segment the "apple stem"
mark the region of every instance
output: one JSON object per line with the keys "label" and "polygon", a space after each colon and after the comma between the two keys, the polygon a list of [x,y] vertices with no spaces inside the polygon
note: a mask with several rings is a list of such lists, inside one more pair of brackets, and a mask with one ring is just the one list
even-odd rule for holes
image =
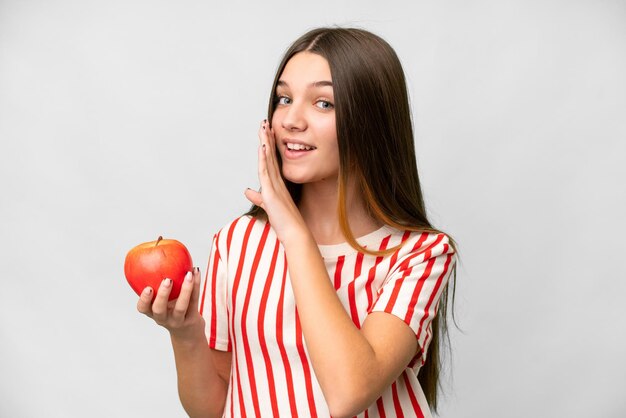
{"label": "apple stem", "polygon": [[163,238],[162,236],[159,236],[156,242],[155,247],[156,247]]}

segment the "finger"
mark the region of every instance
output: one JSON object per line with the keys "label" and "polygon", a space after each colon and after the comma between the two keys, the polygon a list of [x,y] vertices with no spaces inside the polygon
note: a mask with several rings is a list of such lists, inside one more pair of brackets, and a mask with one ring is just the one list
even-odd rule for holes
{"label": "finger", "polygon": [[259,137],[263,143],[259,148],[258,153],[258,173],[259,181],[261,185],[261,190],[271,190],[272,186],[272,177],[270,174],[271,165],[268,158],[269,153],[268,148],[266,144],[266,137],[263,132],[262,127],[259,131]]}
{"label": "finger", "polygon": [[269,124],[266,120],[260,133],[260,134],[266,147],[265,150],[268,168],[270,170],[270,174],[275,178],[275,176],[280,174],[276,155],[277,151],[275,140],[274,136]]}
{"label": "finger", "polygon": [[153,291],[151,287],[146,287],[142,292],[138,301],[137,306],[137,310],[141,313],[146,315],[150,317],[152,316],[152,309],[151,307],[152,303]]}
{"label": "finger", "polygon": [[168,299],[172,289],[172,280],[166,277],[162,282],[159,288],[156,296],[152,306],[153,317],[157,322],[162,323],[167,319],[168,307]]}
{"label": "finger", "polygon": [[190,298],[193,291],[193,278],[192,274],[189,270],[186,274],[182,284],[180,293],[177,299],[172,312],[172,317],[175,321],[180,322],[184,321],[187,311],[189,304]]}
{"label": "finger", "polygon": [[270,151],[271,151],[270,142],[268,135],[269,127],[267,120],[264,120],[261,125],[261,126],[259,130],[259,136],[262,148],[265,150],[266,157],[270,158],[269,157]]}
{"label": "finger", "polygon": [[201,277],[200,270],[197,266],[193,270],[193,278],[192,276],[193,284],[193,290],[190,301],[188,312],[199,311],[198,305],[199,306],[200,289]]}
{"label": "finger", "polygon": [[275,134],[274,136],[274,131],[268,123],[266,126],[266,133],[268,137],[268,142],[271,148],[277,152]]}
{"label": "finger", "polygon": [[259,146],[262,146],[264,143],[264,139],[262,135],[261,134],[263,131],[266,125],[267,121],[267,119],[264,119],[261,123],[260,127],[259,128],[259,136],[258,134],[259,140]]}
{"label": "finger", "polygon": [[244,194],[249,201],[255,205],[258,206],[262,207],[263,203],[262,194],[259,192],[249,188],[244,192]]}

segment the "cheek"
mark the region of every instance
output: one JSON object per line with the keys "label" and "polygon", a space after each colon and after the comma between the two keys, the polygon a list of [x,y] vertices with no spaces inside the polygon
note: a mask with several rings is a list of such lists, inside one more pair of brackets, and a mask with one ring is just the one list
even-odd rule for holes
{"label": "cheek", "polygon": [[310,120],[309,126],[315,131],[315,135],[326,144],[330,143],[337,142],[337,135],[336,128],[335,117],[330,115],[323,115],[315,114]]}
{"label": "cheek", "polygon": [[327,144],[332,149],[334,153],[338,154],[338,142],[336,128],[335,124],[333,119],[332,123],[326,123],[322,128],[320,132],[323,137],[324,137]]}
{"label": "cheek", "polygon": [[275,130],[279,128],[281,125],[282,118],[280,112],[281,114],[280,110],[275,109],[273,112],[271,120],[270,119],[271,128]]}

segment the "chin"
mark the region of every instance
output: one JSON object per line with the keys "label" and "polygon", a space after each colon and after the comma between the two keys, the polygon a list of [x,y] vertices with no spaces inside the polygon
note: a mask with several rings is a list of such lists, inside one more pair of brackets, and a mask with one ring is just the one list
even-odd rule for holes
{"label": "chin", "polygon": [[304,184],[315,183],[332,182],[334,186],[337,182],[338,178],[337,174],[333,175],[326,176],[322,175],[312,175],[308,173],[295,173],[287,171],[283,171],[283,175],[284,179],[292,183],[302,185]]}
{"label": "chin", "polygon": [[283,178],[295,184],[302,184],[332,181],[335,185],[338,178],[338,170],[333,167],[312,167],[308,164],[297,165],[285,164],[283,163],[281,172],[282,171]]}
{"label": "chin", "polygon": [[297,184],[304,184],[312,182],[313,180],[309,178],[302,176],[296,176],[283,174],[284,179],[292,183]]}

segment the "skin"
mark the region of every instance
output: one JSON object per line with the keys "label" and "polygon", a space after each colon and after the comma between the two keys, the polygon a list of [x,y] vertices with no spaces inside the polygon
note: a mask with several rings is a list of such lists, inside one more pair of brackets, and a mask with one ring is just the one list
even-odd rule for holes
{"label": "skin", "polygon": [[170,279],[166,279],[161,283],[155,301],[151,304],[153,288],[147,287],[140,296],[137,306],[138,311],[153,319],[156,323],[164,327],[169,331],[174,353],[178,379],[178,389],[181,402],[189,417],[221,417],[224,408],[230,375],[231,353],[210,349],[205,334],[205,320],[199,313],[198,304],[200,292],[200,271],[197,267],[186,275],[178,298],[168,302],[168,297],[172,288]]}
{"label": "skin", "polygon": [[[327,61],[318,55],[302,51],[290,59],[283,72],[276,92],[280,99],[273,116],[271,127],[265,120],[259,131],[258,172],[262,193],[249,189],[244,193],[248,199],[265,210],[287,256],[289,273],[304,336],[313,367],[332,415],[336,417],[350,417],[369,407],[400,374],[417,351],[418,345],[414,333],[407,324],[393,315],[377,312],[368,315],[359,331],[337,297],[317,245],[345,242],[336,214],[339,162],[332,86],[324,82],[333,81]],[[146,289],[139,299],[138,310],[169,330],[176,359],[181,400],[189,416],[221,416],[230,374],[231,354],[210,350],[204,334],[204,322],[198,313],[199,274],[197,270],[185,283],[177,300],[167,303],[168,287],[163,283],[152,306],[150,289]],[[355,236],[362,236],[377,229],[381,226],[366,214],[364,203],[356,188],[350,187],[347,194],[350,224]],[[295,205],[281,177],[276,153],[281,153],[284,175],[288,180],[302,184],[302,195],[299,207]],[[285,142],[299,142],[316,148],[299,158],[290,159]]]}

